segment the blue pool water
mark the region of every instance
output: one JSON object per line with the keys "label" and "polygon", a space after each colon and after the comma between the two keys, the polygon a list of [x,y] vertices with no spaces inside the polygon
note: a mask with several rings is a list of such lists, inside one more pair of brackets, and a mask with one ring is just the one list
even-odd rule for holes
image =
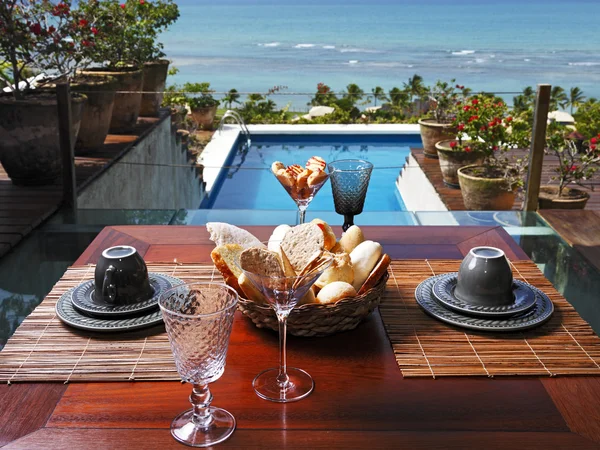
{"label": "blue pool water", "polygon": [[[405,207],[396,187],[395,182],[410,152],[410,147],[422,146],[419,135],[252,135],[252,146],[247,151],[237,144],[211,193],[209,201],[201,206],[217,209],[292,210],[296,210],[296,205],[271,172],[270,167],[274,161],[282,161],[285,165],[298,164],[303,166],[311,156],[321,156],[327,163],[339,159],[362,159],[371,162],[374,166],[363,211],[404,211]],[[334,206],[330,181],[327,182],[311,203],[308,211],[334,211]]]}

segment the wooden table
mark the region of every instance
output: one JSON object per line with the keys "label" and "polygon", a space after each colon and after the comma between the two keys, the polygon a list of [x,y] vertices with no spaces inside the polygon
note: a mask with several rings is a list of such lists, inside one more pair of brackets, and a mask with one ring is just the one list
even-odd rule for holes
{"label": "wooden table", "polygon": [[[375,312],[356,330],[326,338],[303,339],[290,337],[288,341],[288,358],[290,365],[306,369],[316,381],[315,391],[306,399],[285,405],[260,400],[252,390],[251,381],[260,370],[277,365],[277,333],[257,329],[238,313],[234,325],[225,372],[221,379],[211,385],[215,404],[232,412],[238,421],[237,432],[220,448],[456,448],[570,448],[600,448],[600,377],[532,378],[500,378],[404,379],[397,366],[379,314]],[[168,426],[175,415],[189,407],[190,386],[174,382],[120,382],[116,383],[22,384],[0,386],[0,445],[12,443],[5,448],[99,449],[114,448],[140,449],[186,448],[171,437]],[[503,248],[511,259],[527,259],[526,255],[501,228],[477,227],[364,227],[365,236],[381,242],[393,258],[460,258],[475,245],[492,245]],[[213,246],[204,227],[123,226],[105,228],[75,264],[94,263],[102,249],[115,244],[135,245],[148,262],[210,262],[209,253]],[[272,227],[246,227],[262,239],[268,238]]]}

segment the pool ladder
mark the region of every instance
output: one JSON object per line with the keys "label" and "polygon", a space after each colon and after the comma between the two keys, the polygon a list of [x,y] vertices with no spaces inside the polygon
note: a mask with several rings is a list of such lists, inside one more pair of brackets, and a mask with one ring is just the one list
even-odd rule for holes
{"label": "pool ladder", "polygon": [[251,140],[250,133],[247,126],[245,122],[241,116],[237,111],[231,110],[227,110],[222,117],[219,124],[218,129],[219,134],[221,134],[224,123],[227,118],[233,118],[240,127],[242,134],[244,134],[246,138],[248,147],[251,145]]}

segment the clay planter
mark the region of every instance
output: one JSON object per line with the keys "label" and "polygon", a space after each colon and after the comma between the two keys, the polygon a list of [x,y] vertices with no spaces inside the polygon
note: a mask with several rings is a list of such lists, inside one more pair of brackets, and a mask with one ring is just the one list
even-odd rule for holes
{"label": "clay planter", "polygon": [[[14,184],[24,186],[52,184],[61,174],[62,166],[56,98],[55,93],[45,92],[29,96],[24,100],[15,101],[12,96],[0,96],[0,161]],[[83,109],[86,98],[80,95],[73,95],[71,107],[72,111],[72,132],[74,137],[78,134]]]}
{"label": "clay planter", "polygon": [[460,150],[454,151],[449,144],[455,140],[445,140],[435,144],[438,153],[440,168],[444,183],[449,187],[459,189],[460,187],[457,172],[459,168],[469,165],[476,165],[482,163],[484,158],[482,154],[478,152],[467,152]]}
{"label": "clay planter", "polygon": [[127,92],[125,93],[116,93],[110,126],[110,132],[117,133],[126,133],[132,131],[138,119],[141,103],[142,96],[141,91],[143,84],[143,71],[132,67],[125,67],[116,70],[101,68],[88,69],[80,73],[83,75],[104,77],[109,76],[114,77],[117,81],[116,90]]}
{"label": "clay planter", "polygon": [[191,114],[194,121],[205,130],[212,130],[213,128],[214,119],[216,114],[218,105],[208,107],[196,108],[191,110]]}
{"label": "clay planter", "polygon": [[583,190],[564,187],[562,197],[557,197],[558,191],[558,186],[542,186],[540,189],[538,204],[540,209],[584,209],[589,198],[589,194]]}
{"label": "clay planter", "polygon": [[145,63],[143,67],[143,92],[159,92],[161,93],[151,94],[146,93],[142,94],[142,98],[140,112],[140,116],[154,117],[158,116],[158,111],[161,106],[163,98],[163,92],[165,88],[169,64],[169,60],[159,60]]}
{"label": "clay planter", "polygon": [[496,211],[512,209],[515,199],[515,191],[511,190],[507,180],[504,178],[481,178],[472,173],[478,169],[484,169],[480,166],[472,165],[458,169],[458,174],[459,182],[464,203],[467,210]]}
{"label": "clay planter", "polygon": [[457,130],[452,124],[441,124],[432,119],[423,119],[418,121],[423,145],[424,153],[426,157],[438,159],[438,154],[435,145],[438,142],[445,140],[450,140],[456,138]]}
{"label": "clay planter", "polygon": [[80,75],[74,81],[71,85],[71,91],[84,93],[88,99],[83,110],[80,127],[75,146],[75,155],[81,155],[86,154],[103,146],[104,142],[109,131],[115,99],[115,94],[117,86],[117,80],[113,77],[99,77],[95,76],[91,77]]}

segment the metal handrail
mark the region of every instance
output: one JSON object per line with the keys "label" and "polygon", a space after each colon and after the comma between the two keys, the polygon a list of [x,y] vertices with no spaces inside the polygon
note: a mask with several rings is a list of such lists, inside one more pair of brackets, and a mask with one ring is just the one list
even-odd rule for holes
{"label": "metal handrail", "polygon": [[245,122],[241,116],[237,111],[231,110],[227,110],[223,115],[219,124],[218,129],[220,135],[226,118],[233,117],[241,129],[243,134],[245,134],[248,139],[248,143],[250,140],[250,133]]}

